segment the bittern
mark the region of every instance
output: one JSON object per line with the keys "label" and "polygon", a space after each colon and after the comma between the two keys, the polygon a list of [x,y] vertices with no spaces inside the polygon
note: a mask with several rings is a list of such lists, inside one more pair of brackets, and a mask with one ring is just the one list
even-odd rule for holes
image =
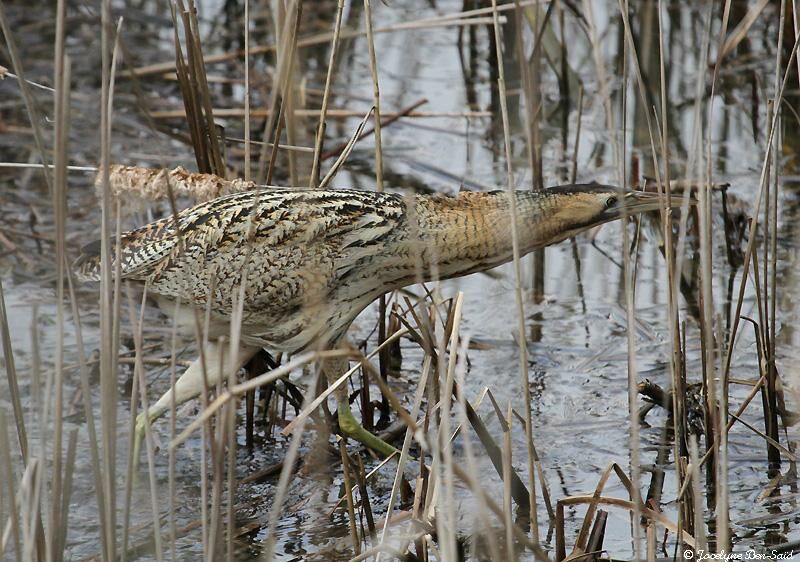
{"label": "bittern", "polygon": [[[337,349],[355,317],[380,295],[418,282],[453,278],[492,268],[513,260],[510,195],[503,191],[462,193],[455,197],[399,194],[341,190],[275,189],[238,193],[214,199],[121,235],[121,244],[112,250],[112,260],[119,260],[122,278],[143,283],[165,313],[174,313],[176,300],[192,313],[178,313],[177,322],[194,328],[194,310],[211,310],[204,364],[207,384],[213,386],[232,369],[238,370],[261,348],[293,354],[310,349]],[[587,229],[620,218],[661,208],[660,196],[596,184],[577,184],[515,193],[519,250],[522,255],[574,236]],[[146,418],[153,422],[174,404],[180,404],[200,394],[204,388],[203,368],[199,359],[192,363],[169,391],[137,418],[136,439],[142,437]],[[352,415],[344,384],[336,392],[339,427],[343,433],[388,457],[395,449],[363,428]],[[99,242],[85,247],[75,266],[80,277],[92,280],[100,279]],[[216,340],[229,334],[237,294],[243,295],[240,345],[235,354]],[[336,380],[347,367],[346,359],[324,363],[323,370],[329,381]],[[680,205],[679,198],[666,202],[667,208]]]}

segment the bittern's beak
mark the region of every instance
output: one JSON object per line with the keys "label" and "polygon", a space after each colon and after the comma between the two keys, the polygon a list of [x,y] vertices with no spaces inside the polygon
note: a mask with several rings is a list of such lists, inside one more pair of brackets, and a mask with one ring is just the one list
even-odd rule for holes
{"label": "bittern's beak", "polygon": [[[626,215],[630,216],[646,212],[657,211],[663,208],[680,208],[684,203],[684,194],[673,194],[670,198],[665,194],[626,190],[621,193],[616,203],[608,208],[607,211],[610,219],[619,218]],[[690,196],[689,204],[695,203]]]}

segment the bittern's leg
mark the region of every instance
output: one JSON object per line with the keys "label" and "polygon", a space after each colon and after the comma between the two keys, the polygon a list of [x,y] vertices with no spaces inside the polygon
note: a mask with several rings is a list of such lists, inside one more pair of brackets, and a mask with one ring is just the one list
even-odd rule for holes
{"label": "bittern's leg", "polygon": [[[342,384],[336,391],[337,405],[337,414],[340,430],[347,436],[358,441],[386,457],[396,453],[397,449],[366,430],[354,417],[350,409],[346,384]],[[332,384],[348,370],[348,360],[341,358],[325,360],[324,370],[329,384]]]}
{"label": "bittern's leg", "polygon": [[[204,390],[203,367],[199,356],[177,380],[174,387],[163,394],[157,402],[149,407],[148,411],[140,413],[136,420],[134,450],[134,462],[138,461],[141,443],[144,436],[145,426],[148,420],[152,423],[171,408],[173,397],[176,407],[197,396]],[[259,347],[240,346],[231,364],[230,343],[225,343],[209,342],[204,349],[204,354],[206,369],[206,379],[209,388],[215,386],[223,376],[227,376],[231,368],[238,370],[258,351]],[[224,355],[224,365],[222,360]]]}

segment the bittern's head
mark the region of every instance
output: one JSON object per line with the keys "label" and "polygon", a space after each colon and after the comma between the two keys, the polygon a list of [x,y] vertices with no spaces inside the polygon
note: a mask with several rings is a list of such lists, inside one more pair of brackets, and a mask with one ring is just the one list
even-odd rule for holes
{"label": "bittern's head", "polygon": [[595,183],[560,186],[546,189],[544,193],[550,200],[551,216],[559,231],[558,239],[562,240],[573,236],[586,229],[627,216],[631,216],[645,212],[659,210],[664,205],[669,208],[681,207],[683,199],[681,195],[673,195],[669,200],[665,195],[635,191]]}

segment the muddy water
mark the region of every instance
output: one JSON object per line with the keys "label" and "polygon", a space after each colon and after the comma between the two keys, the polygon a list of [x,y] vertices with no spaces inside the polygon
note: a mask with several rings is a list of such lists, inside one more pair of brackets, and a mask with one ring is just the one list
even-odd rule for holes
{"label": "muddy water", "polygon": [[[605,466],[614,461],[629,473],[631,464],[628,400],[628,329],[634,330],[637,376],[669,388],[668,358],[670,351],[663,260],[651,232],[644,230],[637,276],[635,326],[627,326],[621,259],[622,226],[615,223],[577,241],[577,260],[568,242],[547,250],[544,292],[538,303],[528,290],[525,307],[535,441],[552,498],[592,493]],[[40,176],[2,175],[2,231],[17,247],[0,253],[0,268],[10,319],[11,339],[34,440],[40,435],[36,420],[37,392],[52,374],[56,309],[52,247],[45,241],[54,221]],[[426,97],[422,110],[433,112],[498,111],[488,28],[464,29],[460,51],[456,26],[382,33],[376,37],[384,110],[398,110]],[[387,188],[419,186],[448,193],[506,185],[499,118],[451,117],[399,121],[384,131]],[[752,105],[753,79],[769,89],[774,71],[775,15],[766,14],[755,25],[722,77],[710,129],[714,180],[728,183],[744,210],[753,203],[763,156],[764,104]],[[488,386],[499,404],[521,408],[513,271],[503,266],[495,276],[477,275],[441,284],[443,295],[465,292],[462,331],[481,348],[470,350],[466,387],[471,400]],[[800,540],[800,516],[792,467],[783,464],[784,482],[769,499],[762,493],[769,483],[764,440],[739,425],[730,434],[731,525],[736,549],[763,551]],[[345,513],[330,513],[343,485],[340,468],[301,471],[294,480],[276,531],[278,560],[348,560],[351,556]],[[800,251],[797,244],[800,195],[791,157],[799,148],[793,126],[784,131],[785,175],[779,180],[779,286],[777,340],[779,370],[789,391],[800,387],[800,336],[794,326],[800,317]],[[666,13],[668,100],[674,176],[685,176],[696,125],[692,104],[705,29],[706,8],[673,7]],[[568,66],[587,88],[577,155],[578,180],[616,182],[617,177],[590,45],[575,14],[565,13]],[[85,559],[100,552],[98,525],[77,371],[68,371],[65,428],[79,430],[78,465],[66,548],[72,559]],[[190,149],[146,128],[130,84],[121,83],[113,143],[117,161],[191,166]],[[178,450],[175,499],[178,559],[193,560],[203,550],[198,525],[201,515],[201,441],[195,437]],[[542,63],[544,183],[563,183],[563,168],[573,151],[577,116],[574,88],[566,118],[559,107],[560,84],[550,65]],[[628,91],[627,153],[648,154],[649,141],[637,89],[618,80],[622,27],[615,14],[596,8],[595,18],[603,43],[602,58],[613,92]],[[243,530],[237,539],[238,557],[244,560],[261,551],[277,478],[258,484],[241,484],[235,518]],[[94,164],[97,92],[94,65],[86,60],[77,64],[71,154],[74,163]],[[367,110],[371,89],[366,43],[361,39],[344,42],[334,83],[334,106]],[[672,445],[665,435],[666,415],[657,409],[649,414],[640,436],[643,491],[654,469],[666,469],[662,509],[675,520]],[[87,176],[71,175],[69,240],[71,252],[97,235],[99,222]],[[141,62],[157,62],[171,57],[167,14],[154,10],[130,23],[129,40],[147,43]],[[519,102],[517,62],[510,57],[506,69],[510,90],[515,180],[522,189],[531,183]],[[416,2],[406,6],[375,4],[376,28],[458,11],[462,2]],[[237,466],[240,478],[283,459],[288,441],[274,431],[259,437],[256,450],[239,449]],[[655,85],[658,74],[653,6],[637,4],[633,33],[639,42],[643,72]],[[729,315],[729,281],[738,289],[741,273],[728,265],[720,236],[715,237],[714,306],[723,326]],[[132,543],[144,545],[131,558],[152,560],[147,524],[151,519],[149,491],[141,484],[133,493]],[[371,188],[374,176],[371,140],[360,144],[334,185]],[[628,512],[610,509],[604,546],[612,558],[632,557]],[[758,367],[752,330],[745,326],[738,339],[731,374],[738,379],[757,379]],[[79,289],[86,352],[98,348],[98,310],[92,288]],[[122,365],[119,376],[119,465],[127,459],[130,366]],[[409,403],[421,365],[421,351],[405,341],[403,371],[393,384]],[[170,353],[168,322],[150,310],[145,334],[156,358]],[[21,38],[39,58],[31,78],[48,81],[47,37],[20,25]],[[699,333],[683,300],[690,382],[700,381]],[[310,89],[322,87],[327,49],[303,50],[304,76]],[[71,45],[77,61],[97,44],[78,14],[72,14]],[[27,160],[31,137],[8,130],[3,135],[4,160]],[[224,44],[225,29],[216,6],[205,6],[202,12],[211,50]],[[392,474],[384,470],[369,490],[376,519],[384,516]],[[458,496],[460,531],[467,536],[476,527],[474,499],[463,489]],[[155,106],[179,106],[175,87],[158,80],[147,98]],[[155,458],[161,512],[168,510],[167,459],[164,451]],[[355,322],[353,340],[374,339],[375,309],[371,307]],[[478,461],[482,484],[500,498],[503,486],[488,459]],[[151,398],[166,388],[169,376],[166,367],[150,366]],[[512,445],[516,468],[525,473],[525,433],[517,428]],[[568,547],[581,525],[583,509],[565,510]],[[358,119],[330,123],[330,144],[350,134]],[[77,363],[76,337],[68,314],[65,362]],[[547,548],[555,546],[543,506],[539,509],[540,535]],[[344,15],[348,26],[363,27],[363,14],[357,1]],[[500,430],[487,400],[478,409],[496,436]],[[761,405],[755,400],[744,420],[761,429]],[[38,339],[41,385],[33,379],[34,329]],[[731,405],[738,406],[750,387],[733,385]],[[612,477],[605,494],[625,498],[625,489]],[[748,293],[742,315],[758,317],[754,296]],[[11,413],[4,376],[0,382],[0,407]],[[179,360],[192,359],[192,343],[179,346]],[[180,426],[194,417],[193,405],[181,410]],[[657,452],[665,446],[670,452],[665,465],[657,466]],[[157,426],[162,444],[169,440],[166,421]],[[794,443],[798,433],[790,427],[782,443]],[[226,130],[238,137],[239,123],[230,119]],[[15,88],[5,84],[6,99],[19,99]],[[787,391],[788,409],[796,410],[796,394]],[[20,107],[11,107],[16,120],[25,126]],[[239,71],[230,66],[214,68],[214,74]],[[672,556],[671,537],[660,556]],[[328,5],[318,16],[332,22]],[[22,25],[28,21],[24,12],[13,13]],[[141,214],[128,218],[132,225],[147,218]],[[513,53],[513,33],[508,32],[507,48]],[[660,105],[654,86],[650,103]]]}

